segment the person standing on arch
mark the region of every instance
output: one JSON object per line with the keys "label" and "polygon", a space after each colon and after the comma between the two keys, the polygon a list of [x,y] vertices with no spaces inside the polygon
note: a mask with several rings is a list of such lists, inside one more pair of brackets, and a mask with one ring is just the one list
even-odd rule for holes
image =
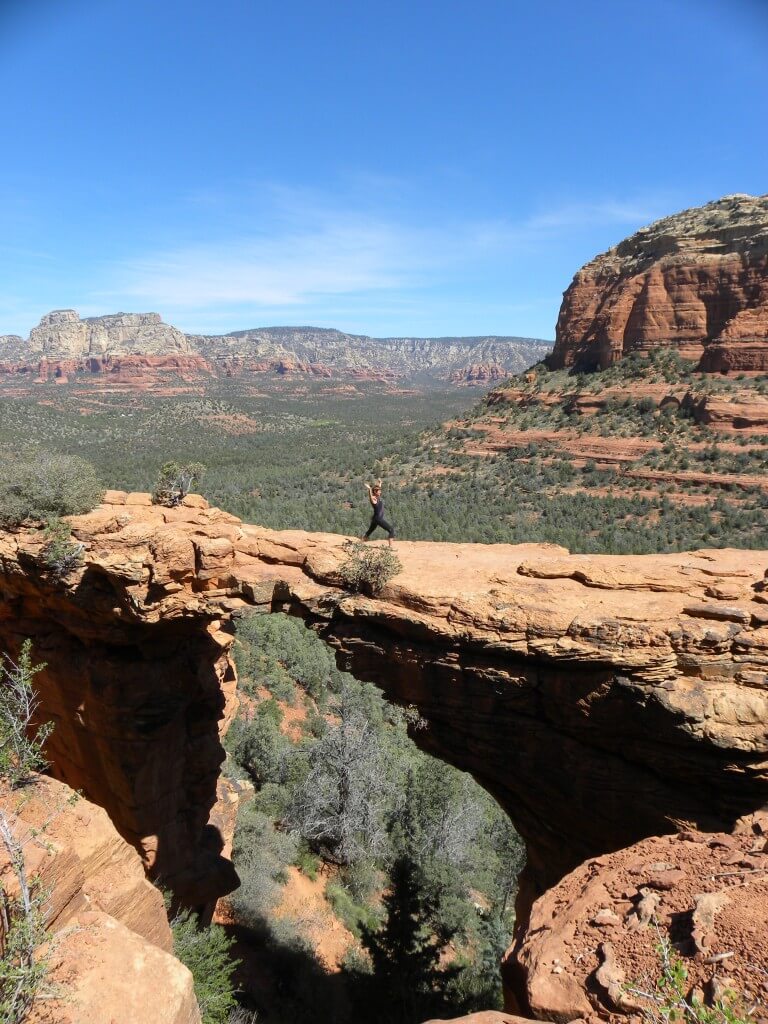
{"label": "person standing on arch", "polygon": [[382,482],[380,478],[373,485],[365,484],[368,493],[368,497],[373,510],[371,521],[368,530],[360,539],[364,542],[368,540],[376,528],[380,527],[388,533],[388,544],[392,546],[392,540],[395,535],[394,528],[384,519],[384,504],[382,496]]}

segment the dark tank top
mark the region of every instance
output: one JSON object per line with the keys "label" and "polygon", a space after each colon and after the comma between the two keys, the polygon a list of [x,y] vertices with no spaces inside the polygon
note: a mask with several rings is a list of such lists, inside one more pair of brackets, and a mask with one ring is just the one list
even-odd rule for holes
{"label": "dark tank top", "polygon": [[373,515],[374,519],[379,520],[383,519],[384,511],[384,504],[383,500],[380,496],[373,507]]}

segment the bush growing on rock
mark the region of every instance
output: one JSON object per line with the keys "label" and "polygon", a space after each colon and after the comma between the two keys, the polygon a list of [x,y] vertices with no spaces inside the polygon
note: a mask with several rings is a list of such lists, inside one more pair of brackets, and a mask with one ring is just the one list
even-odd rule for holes
{"label": "bush growing on rock", "polygon": [[152,503],[168,507],[174,507],[179,506],[192,487],[198,485],[206,471],[206,466],[199,462],[181,463],[170,461],[163,464],[160,469],[152,495]]}
{"label": "bush growing on rock", "polygon": [[[15,886],[0,885],[0,1020],[5,1024],[20,1024],[27,1019],[48,969],[48,958],[40,949],[46,938],[45,928],[49,894],[42,887],[38,876],[28,874],[25,857],[25,847],[31,840],[40,843],[37,832],[20,833],[13,819],[25,798],[22,794],[16,807],[10,814],[0,807],[0,859],[5,859]],[[0,676],[0,779],[11,791],[29,786],[33,781],[34,773],[45,768],[43,746],[52,729],[50,722],[34,727],[39,701],[34,685],[34,676],[43,666],[32,665],[30,641],[26,641],[16,663],[6,657]]]}
{"label": "bush growing on rock", "polygon": [[0,854],[8,863],[17,893],[0,886],[0,995],[0,1020],[5,1024],[22,1024],[27,1019],[48,970],[48,957],[39,950],[46,938],[45,928],[48,893],[43,889],[37,876],[28,877],[25,865],[25,845],[29,840],[19,836],[13,824],[13,819],[0,808]]}
{"label": "bush growing on rock", "polygon": [[237,1007],[233,992],[232,975],[239,962],[231,958],[230,952],[233,942],[221,927],[215,924],[201,929],[197,917],[188,911],[183,911],[171,922],[175,955],[193,974],[195,993],[200,1009],[203,1024],[228,1024],[231,1012]]}
{"label": "bush growing on rock", "polygon": [[338,568],[343,583],[349,590],[375,595],[380,592],[388,581],[402,571],[402,564],[397,556],[387,547],[379,547],[369,546],[361,542],[347,542],[344,548],[347,558]]}
{"label": "bush growing on rock", "polygon": [[104,489],[93,466],[81,457],[50,453],[22,460],[15,460],[5,465],[0,488],[0,525],[7,527],[18,526],[26,520],[42,520],[52,517],[85,513],[95,507],[103,497]]}
{"label": "bush growing on rock", "polygon": [[24,782],[35,772],[44,769],[47,763],[43,753],[44,745],[53,728],[50,723],[34,726],[39,704],[39,698],[34,687],[34,676],[45,666],[33,664],[31,656],[31,643],[28,639],[23,645],[19,659],[14,663],[7,655],[0,671],[0,777],[9,781],[12,787]]}
{"label": "bush growing on rock", "polygon": [[660,975],[649,985],[639,988],[633,984],[626,986],[627,992],[643,1001],[642,1015],[647,1024],[747,1024],[757,1006],[748,1009],[748,1004],[731,989],[721,984],[721,994],[713,999],[711,1005],[704,1002],[700,993],[691,992],[691,984],[686,966],[668,936],[661,934],[658,923],[654,917],[653,921],[660,939],[655,947],[660,961]]}
{"label": "bush growing on rock", "polygon": [[44,533],[45,541],[41,554],[42,563],[52,575],[62,578],[79,566],[83,560],[83,544],[71,542],[71,529],[67,523],[57,518],[49,520]]}

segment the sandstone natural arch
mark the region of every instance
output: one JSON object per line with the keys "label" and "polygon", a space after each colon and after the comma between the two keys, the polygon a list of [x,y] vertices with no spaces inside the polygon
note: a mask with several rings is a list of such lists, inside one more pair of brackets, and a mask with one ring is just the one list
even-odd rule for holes
{"label": "sandstone natural arch", "polygon": [[49,750],[55,774],[106,808],[119,830],[140,850],[149,869],[194,903],[203,904],[237,884],[216,830],[207,825],[223,753],[217,736],[221,720],[234,711],[236,679],[228,656],[233,617],[250,609],[296,613],[336,648],[342,667],[383,687],[388,697],[415,706],[428,725],[414,736],[429,751],[470,772],[503,804],[529,845],[528,899],[586,858],[676,828],[730,829],[736,819],[768,801],[768,593],[763,589],[768,552],[722,550],[658,556],[577,556],[552,545],[398,544],[404,571],[376,598],[347,594],[338,584],[344,537],[251,527],[195,498],[176,510],[151,507],[148,496],[108,492],[106,504],[72,521],[75,535],[85,546],[85,565],[65,581],[53,580],[40,569],[40,532],[27,530],[0,534],[0,647],[13,653],[28,635],[47,667],[41,676],[45,712],[57,722]]}

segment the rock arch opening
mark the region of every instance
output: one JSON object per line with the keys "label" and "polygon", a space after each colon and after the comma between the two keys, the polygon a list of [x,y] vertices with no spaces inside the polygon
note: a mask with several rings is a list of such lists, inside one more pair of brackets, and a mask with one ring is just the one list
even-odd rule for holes
{"label": "rock arch opening", "polygon": [[[34,640],[37,659],[48,662],[41,679],[45,711],[57,724],[50,746],[54,773],[106,808],[121,833],[139,848],[150,871],[199,905],[237,884],[208,820],[222,758],[219,723],[231,713],[235,682],[229,655],[233,617],[250,608],[298,615],[334,649],[341,668],[378,685],[392,702],[415,706],[428,725],[414,737],[425,750],[472,774],[507,811],[528,846],[528,900],[584,859],[685,825],[725,829],[768,798],[764,649],[759,617],[762,569],[757,553],[718,552],[625,559],[575,556],[552,546],[402,545],[404,573],[375,599],[342,591],[337,574],[342,537],[265,531],[208,508],[159,509],[125,504],[125,497],[74,521],[75,534],[86,546],[86,566],[64,582],[42,575],[36,556],[40,537],[27,531],[0,536],[0,646],[13,654],[26,636]],[[697,618],[696,603],[719,579],[733,588],[727,607],[710,604]]]}

